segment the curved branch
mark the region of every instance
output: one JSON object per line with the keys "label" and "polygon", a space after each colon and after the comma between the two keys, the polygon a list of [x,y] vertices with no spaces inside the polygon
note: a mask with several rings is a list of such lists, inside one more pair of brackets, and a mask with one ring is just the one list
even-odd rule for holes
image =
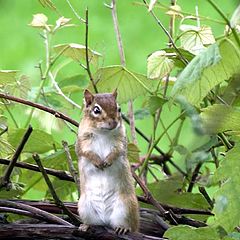
{"label": "curved branch", "polygon": [[68,122],[72,124],[77,127],[79,126],[78,122],[72,119],[66,115],[49,107],[44,106],[40,104],[32,102],[31,101],[16,97],[4,93],[0,93],[0,98],[2,98],[10,100],[16,102],[33,107],[49,113],[53,115],[57,118],[59,118]]}

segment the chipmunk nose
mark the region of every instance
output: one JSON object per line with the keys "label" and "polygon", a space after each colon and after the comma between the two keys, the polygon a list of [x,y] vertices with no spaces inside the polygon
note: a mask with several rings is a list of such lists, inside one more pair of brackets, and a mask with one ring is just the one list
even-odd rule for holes
{"label": "chipmunk nose", "polygon": [[109,121],[108,124],[110,130],[111,130],[117,127],[118,123],[116,120],[111,120],[113,121]]}

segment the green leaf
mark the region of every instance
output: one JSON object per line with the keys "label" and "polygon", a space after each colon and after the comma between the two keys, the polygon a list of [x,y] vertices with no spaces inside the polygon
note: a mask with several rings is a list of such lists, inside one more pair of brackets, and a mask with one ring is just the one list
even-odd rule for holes
{"label": "green leaf", "polygon": [[14,183],[12,181],[11,185],[11,189],[6,190],[6,188],[1,188],[0,191],[0,199],[15,199],[21,195],[24,189],[23,190],[23,186],[22,184]]}
{"label": "green leaf", "polygon": [[207,209],[210,207],[202,195],[198,193],[182,192],[181,190],[183,187],[183,180],[181,179],[172,178],[165,180],[161,180],[161,181],[148,184],[148,187],[151,192],[156,199],[160,202],[165,204],[169,204],[174,206],[186,208],[205,209]]}
{"label": "green leaf", "polygon": [[216,183],[220,181],[223,182],[221,186],[214,196],[215,198],[215,202],[213,211],[215,215],[215,220],[214,225],[219,225],[223,227],[227,232],[231,232],[234,228],[240,224],[240,210],[239,206],[240,200],[240,190],[239,186],[240,178],[239,171],[240,173],[240,163],[239,159],[240,147],[240,143],[237,143],[226,155],[220,166],[216,171],[212,180]]}
{"label": "green leaf", "polygon": [[129,100],[134,99],[139,96],[149,93],[151,93],[151,89],[153,89],[154,84],[148,79],[143,75],[138,74],[131,72],[122,66],[117,65],[115,66],[110,66],[98,69],[96,76],[97,82],[97,87],[100,92],[113,92],[116,88],[118,91],[118,102],[121,103],[127,102]]}
{"label": "green leaf", "polygon": [[233,27],[233,28],[238,26],[239,28],[240,24],[240,3],[237,8],[235,10],[230,20],[231,27]]}
{"label": "green leaf", "polygon": [[148,78],[152,79],[156,79],[165,77],[166,75],[170,73],[174,66],[174,61],[168,58],[169,53],[167,53],[163,50],[161,51],[157,51],[153,53],[148,57],[147,62],[147,74]]}
{"label": "green leaf", "polygon": [[156,111],[164,105],[167,101],[166,99],[161,98],[157,96],[150,96],[148,100],[147,105],[149,110],[152,115],[156,113]]}
{"label": "green leaf", "polygon": [[140,151],[138,147],[133,143],[129,143],[127,147],[128,152],[127,156],[129,161],[132,162],[139,162],[139,155]]}
{"label": "green leaf", "polygon": [[86,76],[84,75],[79,74],[75,75],[72,76],[68,77],[67,77],[61,80],[60,80],[59,84],[58,84],[60,88],[62,88],[67,86],[71,86],[75,85],[81,88],[87,87],[88,82]]}
{"label": "green leaf", "polygon": [[183,48],[194,54],[197,54],[201,52],[206,47],[203,45],[209,45],[215,43],[215,41],[211,28],[207,26],[203,26],[199,27],[191,25],[181,25],[180,28],[183,32],[180,38],[181,44]]}
{"label": "green leaf", "polygon": [[[53,149],[53,144],[57,145],[58,148],[59,144],[54,141],[53,136],[41,130],[35,129],[34,129],[27,142],[23,150],[23,152],[27,152],[32,153],[36,152],[39,153],[44,153],[49,151]],[[8,140],[11,145],[16,148],[20,143],[24,134],[26,131],[26,129],[11,129],[8,136]]]}
{"label": "green leaf", "polygon": [[149,117],[150,115],[150,114],[149,110],[145,108],[140,108],[142,109],[136,109],[138,110],[134,111],[134,116],[135,120],[142,120],[146,117]]}
{"label": "green leaf", "polygon": [[[56,45],[55,44],[54,49],[57,53],[61,53],[63,56],[68,57],[74,60],[74,61],[81,62],[86,61],[86,47],[83,45],[82,45],[75,43],[70,43],[68,44],[62,44]],[[88,54],[89,62],[95,64],[97,63],[98,59],[101,55],[101,54],[88,48]]]}
{"label": "green leaf", "polygon": [[[75,183],[67,181],[63,181],[56,178],[52,181],[52,183],[53,187],[57,195],[61,200],[62,201],[69,201],[69,199],[72,199],[72,195],[78,191]],[[46,192],[45,199],[49,199],[53,200],[53,198],[49,190],[49,188]],[[77,194],[75,194],[76,196],[75,202],[76,200],[77,202]]]}
{"label": "green leaf", "polygon": [[[162,49],[167,53],[171,53],[172,54],[168,54],[168,57],[175,62],[174,63],[174,64],[176,67],[183,68],[185,67],[185,65],[182,61],[178,54],[174,48],[166,48]],[[189,62],[195,57],[195,55],[186,50],[182,48],[178,48],[179,51],[184,58]]]}
{"label": "green leaf", "polygon": [[5,85],[9,83],[13,83],[15,82],[18,71],[16,70],[1,70],[0,73],[0,86],[1,86]]}
{"label": "green leaf", "polygon": [[240,116],[240,111],[237,109],[230,106],[219,104],[215,104],[206,108],[202,109],[201,117],[202,119],[203,127],[208,134],[215,134],[226,131],[230,131],[231,132],[229,133],[240,134],[240,120],[239,122]]}
{"label": "green leaf", "polygon": [[16,97],[26,98],[29,90],[30,90],[30,85],[29,78],[25,75],[21,75],[19,79],[15,79],[15,82],[10,84],[7,84],[4,89],[5,91],[6,92]]}
{"label": "green leaf", "polygon": [[219,43],[219,48],[217,44],[214,44],[202,52],[193,59],[182,72],[179,76],[172,90],[171,94],[173,98],[175,98],[180,95],[183,95],[189,103],[198,106],[202,100],[209,92],[212,89],[217,85],[228,79],[235,74],[240,72],[240,58],[234,44],[235,43],[228,38],[226,38]]}
{"label": "green leaf", "polygon": [[240,106],[240,75],[238,74],[236,74],[230,79],[228,84],[227,86],[223,86],[220,90],[221,98],[228,104],[234,106]]}
{"label": "green leaf", "polygon": [[220,239],[219,236],[214,228],[207,227],[199,228],[195,228],[188,226],[175,226],[170,228],[165,232],[164,237],[168,238],[171,240],[187,240],[191,239],[196,240],[218,240]]}

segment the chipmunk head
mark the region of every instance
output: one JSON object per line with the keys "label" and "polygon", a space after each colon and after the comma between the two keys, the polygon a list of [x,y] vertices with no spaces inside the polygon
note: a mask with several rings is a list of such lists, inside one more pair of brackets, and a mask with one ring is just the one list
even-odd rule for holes
{"label": "chipmunk head", "polygon": [[117,103],[116,99],[117,97],[117,93],[116,89],[113,93],[96,94],[92,94],[89,90],[85,90],[84,94],[85,108],[85,117],[87,117],[90,121],[91,127],[98,129],[107,130],[111,130],[115,129],[119,127],[121,123],[121,110]]}

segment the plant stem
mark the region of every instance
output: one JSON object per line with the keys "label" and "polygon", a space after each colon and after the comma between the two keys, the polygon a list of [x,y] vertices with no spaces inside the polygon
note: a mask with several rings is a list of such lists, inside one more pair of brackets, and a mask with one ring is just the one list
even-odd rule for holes
{"label": "plant stem", "polygon": [[6,102],[3,100],[2,101],[4,105],[4,106],[9,114],[16,128],[19,128],[18,124],[14,117],[12,113],[8,107]]}
{"label": "plant stem", "polygon": [[80,222],[77,216],[70,211],[63,203],[59,198],[56,193],[50,180],[44,168],[38,155],[39,154],[33,154],[33,157],[37,164],[43,176],[46,183],[53,198],[57,206],[58,206],[62,209],[65,214],[69,216],[69,217],[74,223],[78,225]]}
{"label": "plant stem", "polygon": [[224,20],[228,26],[231,30],[238,45],[240,48],[240,39],[234,27],[232,27],[230,22],[227,17],[224,13],[216,4],[213,0],[207,0],[209,3],[219,14]]}
{"label": "plant stem", "polygon": [[[46,69],[44,74],[42,75],[41,76],[41,82],[38,91],[34,100],[33,101],[33,102],[37,102],[41,94],[42,89],[44,86],[48,72],[50,69],[51,64],[50,59],[50,47],[49,32],[46,31],[48,30],[44,30],[43,33],[45,47],[46,55]],[[25,125],[25,128],[30,124],[33,114],[35,110],[35,108],[32,108],[30,112],[29,116]]]}
{"label": "plant stem", "polygon": [[[118,19],[117,15],[117,11],[116,0],[112,0],[111,6],[111,10],[114,28],[116,36],[118,47],[120,57],[121,65],[125,67],[126,66],[126,62],[123,45],[122,39],[119,27]],[[135,128],[135,122],[133,105],[133,101],[131,100],[129,100],[128,105],[128,111],[130,126],[132,142],[137,145],[137,140]]]}
{"label": "plant stem", "polygon": [[[188,64],[187,58],[186,60],[185,58],[181,53],[175,44],[173,39],[168,31],[157,17],[153,11],[152,9],[150,12],[152,16],[153,16],[157,23],[162,29],[164,32],[168,37],[172,45],[176,52],[179,56],[181,61],[186,65]],[[148,5],[146,1],[147,0],[143,0],[143,1],[148,8]]]}
{"label": "plant stem", "polygon": [[184,113],[183,111],[177,118],[172,121],[169,125],[162,133],[154,142],[155,143],[151,144],[150,148],[147,154],[144,162],[140,171],[139,176],[141,176],[144,170],[147,166],[149,159],[150,155],[151,157],[152,152],[154,149],[154,148],[159,142],[164,135],[165,135],[166,131],[168,131],[174,124],[176,122],[181,118]]}
{"label": "plant stem", "polygon": [[22,139],[20,143],[15,152],[11,161],[6,169],[2,178],[0,178],[0,188],[6,186],[10,183],[10,177],[13,170],[19,157],[21,153],[33,130],[31,126],[29,126],[28,130],[27,130]]}
{"label": "plant stem", "polygon": [[88,32],[89,24],[88,12],[88,8],[87,7],[85,15],[86,13],[85,29],[85,43],[86,51],[85,55],[86,59],[86,70],[88,74],[90,80],[94,89],[95,93],[98,93],[98,91],[92,75],[90,68],[88,52],[88,34],[89,36]]}

